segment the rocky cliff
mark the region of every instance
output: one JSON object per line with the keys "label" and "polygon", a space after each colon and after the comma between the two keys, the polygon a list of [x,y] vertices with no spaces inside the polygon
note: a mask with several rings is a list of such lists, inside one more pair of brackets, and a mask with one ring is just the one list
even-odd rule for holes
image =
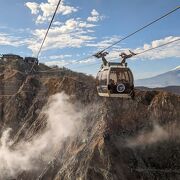
{"label": "rocky cliff", "polygon": [[0,146],[0,179],[35,180],[33,179],[50,180],[59,180],[63,179],[72,180],[101,180],[105,179],[109,180],[164,179],[180,179],[180,132],[179,128],[180,106],[180,96],[162,91],[143,91],[137,90],[135,100],[114,98],[106,98],[98,97],[96,91],[94,78],[83,74],[73,72],[67,69],[62,69],[54,70],[41,64],[35,67],[35,71],[29,76],[28,71],[32,66],[19,60],[11,62],[0,62],[0,133],[1,137]]}

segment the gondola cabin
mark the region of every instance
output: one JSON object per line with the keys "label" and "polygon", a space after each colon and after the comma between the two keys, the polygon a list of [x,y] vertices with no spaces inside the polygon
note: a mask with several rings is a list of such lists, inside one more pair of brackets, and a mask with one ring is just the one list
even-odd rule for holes
{"label": "gondola cabin", "polygon": [[97,77],[97,88],[98,94],[99,96],[110,97],[132,98],[133,98],[134,94],[134,80],[133,75],[131,71],[127,66],[127,64],[118,63],[112,62],[114,63],[108,62],[106,66],[103,65],[101,70],[98,72]]}

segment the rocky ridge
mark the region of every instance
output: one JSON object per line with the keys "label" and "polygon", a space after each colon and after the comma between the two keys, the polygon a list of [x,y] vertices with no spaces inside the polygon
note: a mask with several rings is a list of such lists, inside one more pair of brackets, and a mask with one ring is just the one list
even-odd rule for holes
{"label": "rocky ridge", "polygon": [[[21,171],[14,177],[3,177],[3,179],[17,179],[28,180],[41,179],[45,180],[76,179],[98,180],[105,179],[111,180],[146,179],[180,179],[180,155],[179,128],[180,106],[180,96],[162,91],[143,91],[137,90],[135,100],[129,100],[114,98],[102,98],[97,96],[95,85],[95,81],[93,77],[71,71],[63,68],[55,72],[48,67],[41,64],[34,68],[40,73],[26,74],[30,66],[19,60],[17,62],[0,62],[0,134],[2,135],[5,129],[12,128],[11,137],[13,141],[12,150],[22,141],[30,141],[35,137],[42,133],[46,130],[47,118],[41,115],[42,110],[48,101],[48,97],[57,93],[65,92],[70,97],[69,101],[79,109],[86,109],[83,118],[83,125],[75,135],[64,139],[60,147],[56,147],[56,152],[50,160],[46,163],[42,163],[41,167],[36,170]],[[43,72],[47,70],[51,71]]]}

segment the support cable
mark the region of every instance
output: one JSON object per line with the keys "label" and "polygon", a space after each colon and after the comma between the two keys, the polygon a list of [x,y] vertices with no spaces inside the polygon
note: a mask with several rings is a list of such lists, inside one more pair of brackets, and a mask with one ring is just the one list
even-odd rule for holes
{"label": "support cable", "polygon": [[[114,43],[113,43],[100,51],[98,52],[103,52],[112,47],[116,45],[122,41],[126,40],[127,39],[132,36],[148,27],[157,22],[163,19],[173,13],[177,11],[178,9],[179,11],[180,6],[177,7],[163,15],[147,24],[144,26],[143,26],[135,31],[131,33],[123,38],[119,40]],[[81,58],[81,62],[83,60],[85,60],[93,57],[94,54],[91,54],[93,55],[90,55],[82,59]]]}

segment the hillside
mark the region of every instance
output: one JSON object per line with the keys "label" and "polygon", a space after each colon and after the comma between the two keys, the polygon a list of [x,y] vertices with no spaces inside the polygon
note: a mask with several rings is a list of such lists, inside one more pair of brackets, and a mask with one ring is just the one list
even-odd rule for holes
{"label": "hillside", "polygon": [[137,90],[135,100],[128,100],[116,98],[104,98],[98,97],[96,92],[95,81],[93,77],[71,71],[67,69],[59,69],[59,72],[56,71],[42,72],[51,68],[41,65],[35,67],[36,71],[42,71],[38,73],[34,73],[27,78],[27,71],[31,67],[22,61],[17,61],[13,60],[8,62],[0,62],[0,133],[1,137],[0,142],[0,179],[35,180],[33,179],[46,180],[57,180],[64,179],[73,180],[77,179],[86,180],[97,180],[110,179],[114,180],[165,179],[180,179],[180,143],[179,134],[180,100],[180,96],[162,91],[143,91]]}
{"label": "hillside", "polygon": [[140,79],[135,81],[135,85],[138,86],[143,86],[153,88],[159,87],[176,86],[180,86],[180,68],[176,68],[176,69],[170,71],[156,76],[150,78]]}

